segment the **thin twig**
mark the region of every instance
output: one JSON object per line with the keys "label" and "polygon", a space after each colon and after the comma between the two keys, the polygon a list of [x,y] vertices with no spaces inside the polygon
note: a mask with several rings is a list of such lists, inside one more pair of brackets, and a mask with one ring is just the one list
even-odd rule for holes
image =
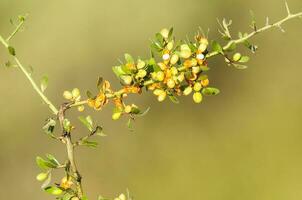
{"label": "thin twig", "polygon": [[[263,27],[252,32],[244,37],[234,40],[230,40],[223,48],[223,50],[227,50],[228,49],[234,44],[239,44],[244,42],[250,38],[257,34],[265,31],[272,28],[280,28],[283,23],[291,19],[297,18],[302,16],[302,12],[298,12],[300,13],[292,14],[289,13],[288,16],[281,20],[272,24],[267,24]],[[215,56],[219,54],[219,52],[212,52],[208,54],[207,53],[207,58],[209,58]],[[290,9],[286,10],[289,11],[289,10]]]}

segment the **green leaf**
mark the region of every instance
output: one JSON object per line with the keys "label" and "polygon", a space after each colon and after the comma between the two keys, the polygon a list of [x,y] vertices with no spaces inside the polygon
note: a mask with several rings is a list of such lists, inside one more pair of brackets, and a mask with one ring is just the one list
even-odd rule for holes
{"label": "green leaf", "polygon": [[102,77],[98,77],[97,82],[97,87],[100,91],[102,88],[103,82],[103,78]]}
{"label": "green leaf", "polygon": [[112,67],[112,69],[115,74],[118,78],[122,75],[126,75],[127,73],[123,70],[122,66],[116,66]]}
{"label": "green leaf", "polygon": [[60,164],[58,160],[52,155],[50,154],[46,154],[47,159],[53,164],[57,166],[61,165]]}
{"label": "green leaf", "polygon": [[80,144],[83,146],[91,147],[92,148],[96,148],[98,146],[98,142],[94,141],[83,140],[83,142],[82,140]]}
{"label": "green leaf", "polygon": [[202,91],[203,94],[206,95],[210,96],[219,94],[220,92],[220,90],[216,88],[210,87],[206,87],[208,88],[204,88]]}
{"label": "green leaf", "polygon": [[173,34],[173,28],[172,26],[169,30],[168,39],[169,40],[172,38]]}
{"label": "green leaf", "polygon": [[179,101],[177,97],[171,93],[172,94],[168,94],[169,99],[174,103],[177,104],[179,103]]}
{"label": "green leaf", "polygon": [[40,85],[41,91],[43,92],[47,89],[48,83],[49,81],[48,76],[44,75],[41,80]]}
{"label": "green leaf", "polygon": [[93,93],[87,90],[86,93],[87,97],[91,99],[95,98],[94,97],[94,95],[92,94]]}
{"label": "green leaf", "polygon": [[241,70],[244,69],[248,68],[248,66],[240,64],[232,63],[232,65],[236,68]]}
{"label": "green leaf", "polygon": [[235,50],[237,46],[235,42],[234,42],[229,46],[230,47],[225,50],[227,51],[234,51]]}
{"label": "green leaf", "polygon": [[79,119],[82,123],[83,125],[87,127],[87,128],[91,133],[93,130],[93,122],[91,116],[87,116],[87,117],[80,116]]}
{"label": "green leaf", "polygon": [[70,132],[72,127],[71,122],[67,119],[65,118],[63,121],[63,127],[66,132]]}
{"label": "green leaf", "polygon": [[133,65],[134,61],[133,57],[129,54],[125,53],[127,54],[124,54],[125,59],[127,63],[132,63]]}
{"label": "green leaf", "polygon": [[249,61],[251,59],[247,56],[242,56],[240,60],[237,62],[244,63],[245,63]]}
{"label": "green leaf", "polygon": [[10,55],[15,56],[16,55],[16,51],[15,50],[12,46],[8,46],[8,50]]}
{"label": "green leaf", "polygon": [[97,135],[103,137],[107,136],[103,131],[103,127],[99,126],[98,125],[94,131],[96,134]]}
{"label": "green leaf", "polygon": [[212,43],[212,47],[213,51],[214,51],[218,53],[223,54],[223,49],[219,43],[218,42],[213,40]]}
{"label": "green leaf", "polygon": [[36,156],[36,162],[37,164],[42,170],[46,170],[50,168],[55,168],[58,166],[50,162],[45,160],[42,158],[38,156],[37,158]]}
{"label": "green leaf", "polygon": [[53,133],[54,131],[54,129],[56,125],[56,121],[54,119],[50,118],[48,119],[47,119],[46,123],[42,128],[46,134],[52,137],[55,137]]}
{"label": "green leaf", "polygon": [[87,200],[89,199],[85,196],[84,196],[80,199],[83,200]]}
{"label": "green leaf", "polygon": [[134,130],[132,123],[133,119],[131,118],[129,118],[127,122],[127,126],[129,131],[133,132]]}
{"label": "green leaf", "polygon": [[74,198],[74,195],[67,193],[66,192],[62,198],[62,200],[68,200],[72,199],[73,196]]}
{"label": "green leaf", "polygon": [[57,187],[51,186],[47,186],[49,187],[44,188],[45,191],[50,194],[55,195],[61,195],[63,191],[59,188]]}

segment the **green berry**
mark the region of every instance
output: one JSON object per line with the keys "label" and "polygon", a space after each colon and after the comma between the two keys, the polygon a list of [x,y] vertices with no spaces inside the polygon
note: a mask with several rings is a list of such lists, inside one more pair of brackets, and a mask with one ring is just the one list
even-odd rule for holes
{"label": "green berry", "polygon": [[240,53],[235,53],[233,56],[233,60],[236,62],[240,60],[242,56]]}

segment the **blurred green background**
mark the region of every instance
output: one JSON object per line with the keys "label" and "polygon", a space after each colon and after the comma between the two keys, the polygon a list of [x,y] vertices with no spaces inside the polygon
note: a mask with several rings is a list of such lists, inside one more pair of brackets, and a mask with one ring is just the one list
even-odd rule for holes
{"label": "blurred green background", "polygon": [[[175,105],[169,101],[158,103],[155,97],[148,93],[128,99],[143,108],[152,107],[148,115],[135,121],[135,134],[128,131],[124,120],[116,122],[111,121],[111,107],[92,114],[97,121],[104,126],[108,137],[102,138],[100,148],[96,150],[84,149],[77,149],[77,159],[80,171],[84,176],[84,188],[90,199],[96,199],[98,194],[111,197],[123,192],[128,188],[136,199],[144,200],[159,199],[256,200],[297,200],[302,198],[302,92],[301,76],[302,22],[296,19],[284,25],[286,33],[282,34],[279,30],[270,31],[258,36],[253,41],[260,46],[259,51],[253,56],[248,69],[242,71],[226,66],[221,58],[211,59],[210,81],[212,85],[221,89],[221,94],[215,97],[207,97],[202,105],[195,105],[190,98],[181,98],[181,104]],[[37,0],[0,0],[0,33],[7,35],[12,29],[8,20],[23,13],[29,13],[26,29],[15,38],[13,43],[23,63],[34,66],[35,72],[34,77],[38,80],[45,72],[50,78],[50,85],[47,91],[49,98],[58,105],[63,101],[62,91],[78,86],[81,90],[94,89],[97,76],[101,75],[112,82],[114,87],[118,87],[118,82],[111,69],[126,52],[136,56],[148,57],[149,39],[158,31],[164,27],[174,26],[177,38],[185,38],[187,34],[191,37],[200,25],[204,29],[211,28],[210,38],[218,38],[216,18],[224,17],[233,19],[234,24],[232,28],[234,35],[239,31],[249,31],[250,16],[248,10],[253,10],[259,25],[263,25],[267,15],[273,20],[281,19],[286,13],[283,0],[186,0],[155,0],[151,1],[131,0],[104,1],[100,0],[77,1],[64,0],[41,1]],[[35,165],[34,156],[52,153],[62,160],[66,157],[64,146],[48,138],[41,129],[44,121],[51,114],[17,68],[9,70],[0,67],[0,108],[0,199],[53,199],[39,189],[40,185],[35,179],[38,169]],[[288,0],[289,4],[294,11],[302,11],[302,0]],[[7,61],[7,51],[1,46],[0,51],[1,64]],[[77,125],[76,112],[70,114]],[[78,128],[79,136],[84,129]],[[84,115],[92,112],[88,109]]]}

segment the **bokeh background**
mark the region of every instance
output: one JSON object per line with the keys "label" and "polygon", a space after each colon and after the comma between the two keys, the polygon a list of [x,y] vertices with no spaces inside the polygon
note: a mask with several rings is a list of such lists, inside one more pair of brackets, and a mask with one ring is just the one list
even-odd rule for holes
{"label": "bokeh background", "polygon": [[[270,31],[258,36],[253,41],[260,46],[259,51],[253,56],[248,69],[243,71],[226,66],[221,58],[211,59],[210,83],[222,90],[221,95],[206,98],[201,106],[194,104],[190,98],[181,98],[181,104],[176,105],[168,101],[159,104],[151,93],[128,99],[143,108],[151,107],[149,114],[135,122],[135,133],[127,131],[125,119],[117,122],[111,121],[111,108],[109,107],[98,113],[92,112],[92,116],[103,126],[108,136],[101,139],[100,149],[94,150],[83,148],[77,150],[77,160],[83,177],[84,188],[90,199],[96,199],[97,195],[112,197],[129,189],[136,199],[146,200],[157,199],[256,200],[297,200],[302,198],[302,86],[301,82],[302,22],[297,19],[284,24],[285,34],[278,30]],[[211,28],[210,38],[218,38],[216,18],[231,18],[234,23],[232,27],[234,35],[239,31],[249,31],[250,16],[248,11],[253,10],[259,26],[264,24],[267,15],[272,21],[283,17],[286,13],[283,0],[186,0],[154,0],[150,1],[132,0],[117,0],[113,1],[93,0],[86,1],[64,0],[41,1],[37,0],[0,0],[0,32],[6,35],[12,30],[9,19],[25,13],[29,13],[26,29],[15,38],[13,43],[23,63],[35,67],[34,77],[38,80],[44,73],[50,76],[50,84],[46,94],[58,105],[63,101],[62,92],[77,86],[84,91],[88,89],[93,90],[99,74],[112,82],[114,87],[118,87],[118,82],[111,70],[111,66],[116,65],[126,52],[135,56],[148,57],[149,40],[160,28],[174,26],[177,39],[193,35],[200,25],[203,29]],[[64,146],[48,138],[40,128],[50,113],[18,69],[7,69],[0,67],[0,73],[0,199],[51,199],[53,198],[39,189],[40,185],[35,179],[38,169],[35,165],[35,156],[50,153],[62,160],[66,157]],[[293,11],[302,11],[302,0],[288,0]],[[0,52],[1,65],[8,59],[6,50],[1,47]],[[78,125],[75,112],[70,114],[74,122]],[[79,128],[77,134],[81,135],[84,129]],[[91,114],[91,109],[82,115]]]}

